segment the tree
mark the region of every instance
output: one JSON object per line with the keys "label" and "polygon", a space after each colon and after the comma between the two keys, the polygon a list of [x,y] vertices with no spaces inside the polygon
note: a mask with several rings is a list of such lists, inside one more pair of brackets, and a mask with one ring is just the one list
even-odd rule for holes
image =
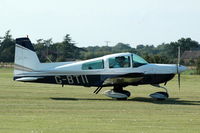
{"label": "tree", "polygon": [[200,56],[197,60],[196,65],[196,71],[199,76],[200,74]]}
{"label": "tree", "polygon": [[43,39],[38,39],[36,44],[34,44],[34,47],[38,56],[40,61],[42,62],[46,62],[47,58],[46,60],[45,53],[45,45],[43,41]]}
{"label": "tree", "polygon": [[[95,58],[109,54],[124,52],[129,52],[137,54],[145,58],[148,62],[155,63],[177,63],[177,51],[178,53],[177,47],[181,45],[181,54],[186,50],[193,50],[200,49],[200,44],[196,41],[195,41],[190,38],[182,38],[177,41],[168,43],[161,43],[163,44],[157,46],[153,45],[145,45],[141,44],[136,47],[137,48],[133,48],[128,44],[122,43],[118,43],[114,46],[92,46],[81,48],[77,47],[74,42],[71,38],[69,34],[68,35],[67,33],[62,42],[53,43],[51,38],[46,40],[42,39],[38,39],[36,44],[34,44],[35,49],[38,56],[41,62],[58,61],[66,61],[79,60]],[[12,62],[14,61],[14,57],[15,41],[10,33],[10,30],[8,30],[3,37],[0,37],[0,62]],[[190,62],[191,65],[197,63],[192,60]]]}
{"label": "tree", "polygon": [[57,52],[58,53],[60,57],[59,56],[59,61],[70,61],[75,60],[80,58],[80,52],[84,49],[76,47],[74,42],[71,39],[70,35],[68,33],[64,38],[63,42],[59,43],[56,44]]}
{"label": "tree", "polygon": [[146,47],[144,45],[140,44],[141,45],[137,45],[136,48],[136,49],[140,50],[138,49],[144,49]]}
{"label": "tree", "polygon": [[121,52],[128,52],[132,49],[131,48],[129,44],[120,43],[117,43],[112,49],[113,54],[114,53]]}
{"label": "tree", "polygon": [[170,44],[166,45],[166,49],[168,52],[169,56],[174,57],[172,58],[177,57],[178,49],[179,45],[181,49],[181,56],[183,52],[187,50],[198,49],[200,46],[200,44],[199,43],[195,41],[190,38],[182,38],[180,39],[176,42],[171,42]]}
{"label": "tree", "polygon": [[11,33],[10,35],[10,30],[8,30],[5,34],[5,36],[0,38],[2,38],[2,41],[0,43],[0,61],[3,62],[13,62],[14,60],[14,56],[15,44],[15,40],[13,39]]}

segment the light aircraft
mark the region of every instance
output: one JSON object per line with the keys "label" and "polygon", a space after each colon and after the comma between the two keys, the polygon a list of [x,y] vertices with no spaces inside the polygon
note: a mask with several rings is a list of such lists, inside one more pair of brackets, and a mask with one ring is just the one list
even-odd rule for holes
{"label": "light aircraft", "polygon": [[[104,94],[109,97],[117,99],[126,99],[132,94],[128,91],[122,89],[125,87],[131,85],[133,86],[149,84],[158,87],[163,88],[166,92],[157,92],[149,95],[153,98],[163,100],[168,98],[169,96],[167,88],[159,85],[162,83],[166,83],[170,80],[178,73],[179,88],[180,86],[180,73],[186,70],[186,67],[178,64],[153,64],[149,63],[139,56],[133,53],[119,53],[108,55],[101,57],[87,60],[83,61],[67,62],[45,63],[40,63],[40,62],[32,44],[28,37],[26,38],[17,38],[15,48],[15,58],[14,75],[13,79],[16,81],[27,82],[46,83],[51,84],[69,85],[73,85],[89,87],[98,87],[94,92],[96,94],[104,87],[111,86],[114,88],[111,90],[105,91]],[[179,51],[179,61],[180,59],[180,49]]]}

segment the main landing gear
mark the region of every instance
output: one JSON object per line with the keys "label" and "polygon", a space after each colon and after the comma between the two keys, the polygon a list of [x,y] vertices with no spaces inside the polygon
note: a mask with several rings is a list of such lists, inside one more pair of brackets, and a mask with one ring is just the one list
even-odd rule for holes
{"label": "main landing gear", "polygon": [[[110,90],[105,91],[104,93],[105,95],[114,99],[122,100],[126,100],[129,96],[130,98],[131,93],[128,91],[127,90],[123,90],[123,87],[121,86],[114,86],[114,88]],[[161,88],[165,90],[165,92],[158,92],[150,94],[149,96],[157,100],[166,100],[169,96],[167,88],[164,87],[159,85],[160,84],[153,84],[152,86]],[[93,92],[96,94],[100,93],[99,92],[102,88],[103,87],[99,87]]]}
{"label": "main landing gear", "polygon": [[[132,94],[128,91],[122,89],[124,88],[121,86],[113,86],[115,87],[111,90],[108,90],[104,92],[105,95],[112,98],[120,100],[125,100]],[[103,87],[99,87],[93,92],[96,94],[100,93],[99,92],[102,88]]]}
{"label": "main landing gear", "polygon": [[157,100],[166,100],[169,96],[167,88],[164,87],[159,85],[160,84],[155,84],[157,85],[152,85],[152,86],[161,88],[165,90],[167,92],[158,92],[150,94],[149,96]]}
{"label": "main landing gear", "polygon": [[115,87],[111,90],[108,90],[104,92],[105,95],[112,98],[120,100],[126,100],[129,96],[130,98],[131,93],[129,91],[125,90],[124,91],[122,86],[113,86]]}

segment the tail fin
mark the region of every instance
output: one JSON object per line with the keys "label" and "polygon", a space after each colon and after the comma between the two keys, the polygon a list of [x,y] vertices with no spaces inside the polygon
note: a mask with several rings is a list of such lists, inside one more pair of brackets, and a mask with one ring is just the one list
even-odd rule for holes
{"label": "tail fin", "polygon": [[34,48],[30,40],[28,39],[30,38],[18,38],[16,39],[15,52],[15,59],[14,76],[15,76],[28,72],[30,72],[38,69],[39,67],[40,62],[38,58]]}

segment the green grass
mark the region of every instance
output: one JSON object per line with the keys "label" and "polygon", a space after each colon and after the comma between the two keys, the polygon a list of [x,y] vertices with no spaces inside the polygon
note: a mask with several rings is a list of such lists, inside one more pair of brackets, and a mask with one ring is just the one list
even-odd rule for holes
{"label": "green grass", "polygon": [[12,69],[0,69],[0,133],[117,133],[164,133],[174,133],[178,132],[183,133],[200,133],[200,76],[192,75],[182,75],[181,82],[181,91],[179,92],[176,77],[167,84],[170,94],[170,99],[163,101],[156,101],[147,96],[152,93],[161,90],[148,85],[136,87],[132,86],[125,88],[130,91],[131,91],[132,95],[127,101],[119,101],[108,98],[100,93],[110,88],[105,88],[97,95],[92,93],[95,88],[91,88],[68,86],[62,87],[59,85],[37,84],[14,82],[12,79]]}
{"label": "green grass", "polygon": [[184,75],[198,75],[195,73],[197,73],[196,69],[190,69],[182,73]]}

